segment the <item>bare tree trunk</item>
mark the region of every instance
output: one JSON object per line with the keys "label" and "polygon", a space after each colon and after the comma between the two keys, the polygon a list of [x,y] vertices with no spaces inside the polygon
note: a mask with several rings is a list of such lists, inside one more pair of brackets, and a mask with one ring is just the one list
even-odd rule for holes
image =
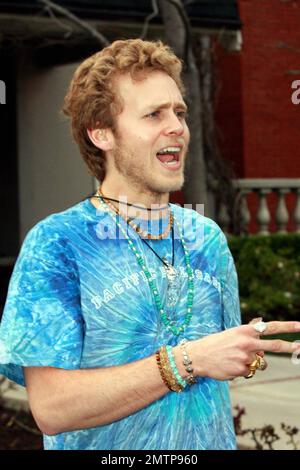
{"label": "bare tree trunk", "polygon": [[209,215],[220,223],[219,216],[223,209],[227,215],[230,226],[230,231],[235,233],[239,231],[240,212],[239,201],[236,190],[233,184],[235,177],[233,169],[230,163],[223,158],[222,153],[219,146],[217,134],[218,131],[215,116],[215,100],[218,95],[221,80],[220,77],[216,77],[216,70],[213,63],[214,55],[213,51],[214,45],[211,36],[203,34],[198,41],[200,47],[196,49],[196,59],[201,78],[202,90],[203,133],[204,146],[205,150],[205,159],[207,174],[208,196],[211,209],[214,214]]}
{"label": "bare tree trunk", "polygon": [[190,30],[189,21],[182,4],[181,0],[158,0],[159,7],[164,21],[166,42],[172,47],[177,56],[184,60],[185,66],[183,73],[184,82],[187,92],[186,100],[189,110],[188,124],[191,132],[191,140],[186,172],[186,180],[184,188],[184,193],[185,203],[192,204],[195,209],[197,204],[204,204],[206,213],[208,216],[207,197],[206,168],[204,159],[203,142],[202,119],[201,109],[200,78],[190,39]]}

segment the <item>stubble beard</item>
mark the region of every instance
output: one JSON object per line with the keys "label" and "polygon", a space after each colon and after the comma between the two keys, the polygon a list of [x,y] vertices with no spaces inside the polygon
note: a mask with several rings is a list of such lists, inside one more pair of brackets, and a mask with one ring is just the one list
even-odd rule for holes
{"label": "stubble beard", "polygon": [[[116,148],[114,154],[114,162],[116,170],[124,177],[130,186],[139,192],[149,194],[155,197],[170,193],[182,189],[184,182],[184,173],[182,169],[180,180],[177,176],[173,182],[171,178],[165,182],[163,177],[159,178],[159,177],[156,178],[147,171],[146,167],[141,164],[136,164],[134,157],[127,149],[120,150],[120,146],[116,144]],[[183,162],[186,160],[184,155]]]}

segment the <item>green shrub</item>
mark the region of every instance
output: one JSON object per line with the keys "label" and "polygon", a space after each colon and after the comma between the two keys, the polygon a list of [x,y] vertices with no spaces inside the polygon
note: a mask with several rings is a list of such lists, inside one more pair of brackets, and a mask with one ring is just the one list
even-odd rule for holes
{"label": "green shrub", "polygon": [[229,245],[236,264],[239,280],[241,308],[244,323],[248,321],[255,316],[263,316],[265,320],[299,320],[300,316],[300,234],[274,235],[267,236],[229,237]]}

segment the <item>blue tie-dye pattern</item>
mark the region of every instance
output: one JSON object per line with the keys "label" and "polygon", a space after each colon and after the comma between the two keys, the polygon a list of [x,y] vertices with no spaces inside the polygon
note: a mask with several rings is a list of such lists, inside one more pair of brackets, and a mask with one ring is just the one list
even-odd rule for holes
{"label": "blue tie-dye pattern", "polygon": [[[161,324],[147,283],[143,280],[136,262],[126,240],[100,239],[104,223],[108,231],[115,229],[115,222],[106,214],[101,213],[87,200],[59,214],[53,214],[35,226],[26,237],[12,276],[0,331],[0,372],[20,384],[24,384],[22,366],[49,366],[67,369],[90,368],[124,364],[153,354],[162,343],[174,345],[178,342]],[[69,432],[53,436],[44,436],[45,449],[171,449],[236,449],[228,387],[228,383],[202,377],[197,384],[180,394],[171,393],[130,416],[102,427]],[[193,211],[172,206],[188,246],[195,275],[195,296],[192,322],[185,332],[185,338],[192,340],[240,324],[240,317],[236,271],[224,235],[214,222]],[[161,261],[135,236],[139,250],[143,252],[149,267],[153,269],[163,299],[166,300],[166,279],[162,276]],[[181,322],[186,312],[186,293],[187,281],[183,272],[181,294],[176,314]],[[171,240],[151,241],[152,246],[159,254],[171,260]],[[184,255],[180,241],[175,238],[175,266],[184,266]]]}

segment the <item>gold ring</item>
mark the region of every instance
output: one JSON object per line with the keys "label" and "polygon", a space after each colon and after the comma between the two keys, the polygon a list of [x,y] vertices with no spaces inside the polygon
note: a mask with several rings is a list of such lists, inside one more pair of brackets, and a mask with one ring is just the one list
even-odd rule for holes
{"label": "gold ring", "polygon": [[243,377],[245,378],[246,379],[252,378],[255,374],[255,370],[251,370],[250,368],[250,371],[248,375]]}
{"label": "gold ring", "polygon": [[262,371],[266,369],[267,368],[267,364],[264,358],[258,355],[257,356],[259,363],[257,369]]}
{"label": "gold ring", "polygon": [[264,370],[266,367],[266,363],[264,359],[260,356],[257,353],[255,359],[249,366],[249,373],[246,377],[245,375],[244,378],[248,379],[253,377],[255,374],[257,369],[262,370]]}
{"label": "gold ring", "polygon": [[249,369],[252,370],[256,371],[256,369],[258,369],[260,365],[260,356],[256,354],[256,357],[254,361],[249,365]]}

